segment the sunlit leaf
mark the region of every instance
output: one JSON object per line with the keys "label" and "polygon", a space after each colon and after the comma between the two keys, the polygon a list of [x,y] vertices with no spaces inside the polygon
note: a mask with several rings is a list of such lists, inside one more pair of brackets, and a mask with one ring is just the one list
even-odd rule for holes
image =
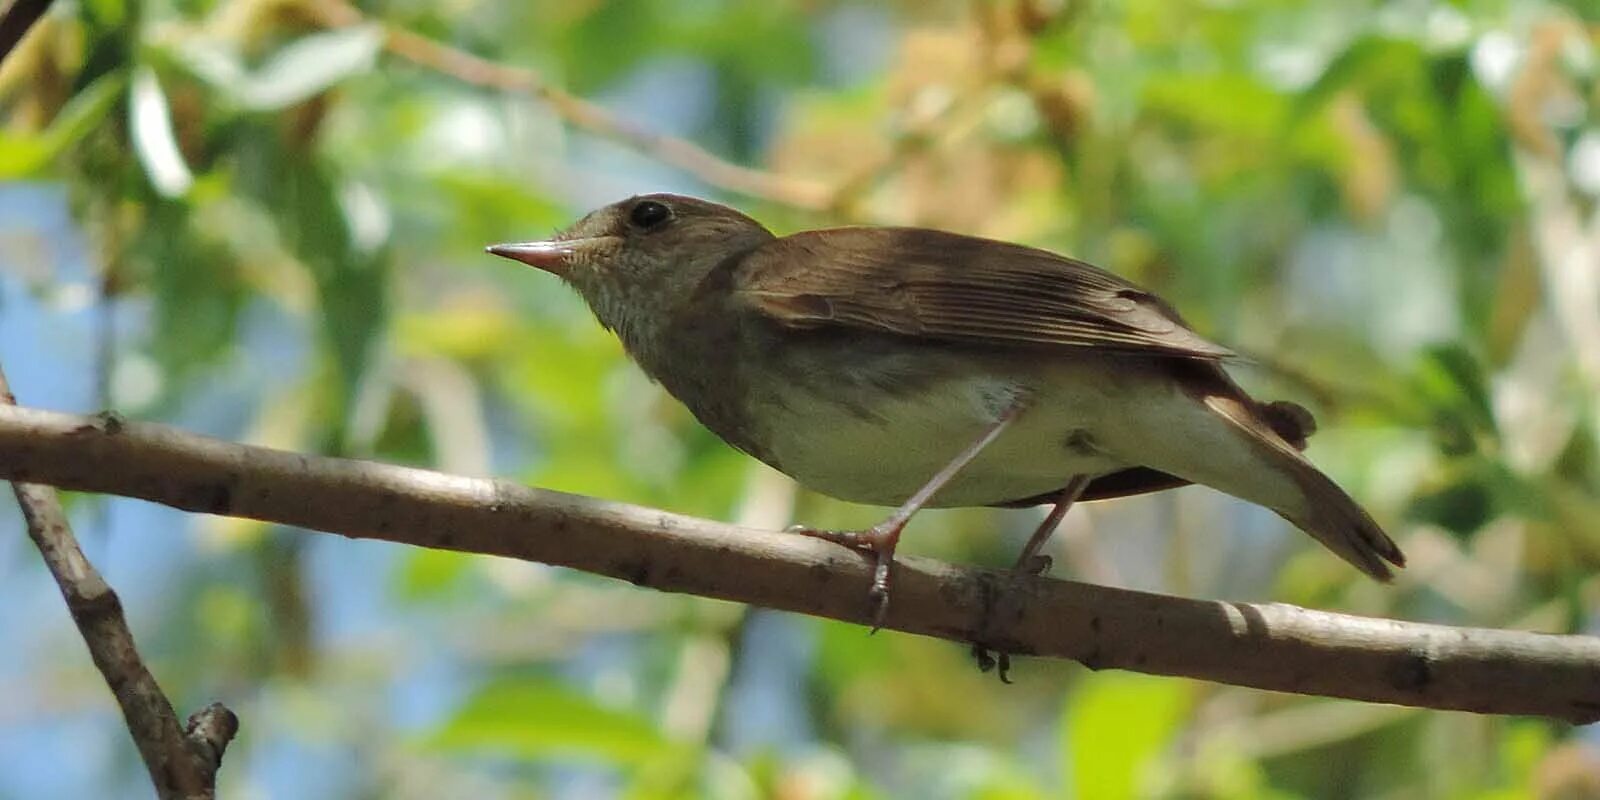
{"label": "sunlit leaf", "polygon": [[1147,85],[1144,101],[1151,111],[1168,113],[1182,121],[1229,133],[1268,137],[1279,129],[1287,104],[1282,96],[1250,77],[1240,74],[1198,76],[1174,73],[1157,77]]}
{"label": "sunlit leaf", "polygon": [[167,99],[153,70],[147,67],[137,71],[131,84],[129,101],[130,135],[135,151],[152,185],[161,196],[178,197],[186,193],[195,180],[178,146]]}
{"label": "sunlit leaf", "polygon": [[395,589],[400,598],[410,601],[435,600],[460,584],[463,578],[470,574],[475,561],[474,557],[466,554],[432,549],[420,549],[406,555],[402,566],[395,576]]}
{"label": "sunlit leaf", "polygon": [[1296,96],[1289,114],[1291,127],[1305,121],[1343,89],[1371,77],[1381,79],[1385,70],[1395,70],[1397,62],[1421,58],[1421,51],[1412,43],[1376,36],[1364,36],[1356,39],[1328,63],[1315,81]]}
{"label": "sunlit leaf", "polygon": [[256,70],[247,68],[238,54],[219,42],[204,40],[183,42],[175,54],[194,74],[212,84],[242,108],[260,111],[274,110],[296,105],[354,75],[370,70],[383,43],[384,32],[376,25],[357,25],[307,35],[286,45]]}
{"label": "sunlit leaf", "polygon": [[534,680],[504,680],[484,686],[438,731],[428,738],[431,745],[446,750],[471,751],[533,759],[558,758],[591,758],[622,764],[637,764],[668,753],[673,747],[649,721],[627,711],[603,707],[574,688],[557,683]]}
{"label": "sunlit leaf", "polygon": [[1173,679],[1118,672],[1099,672],[1088,675],[1068,697],[1063,720],[1063,756],[1076,797],[1118,800],[1143,796],[1155,761],[1172,742],[1188,706],[1188,691],[1186,685]]}
{"label": "sunlit leaf", "polygon": [[92,129],[101,124],[120,97],[125,81],[123,73],[110,73],[97,79],[75,95],[43,132],[31,135],[0,132],[0,179],[14,179],[32,176],[52,163],[63,150],[76,142]]}

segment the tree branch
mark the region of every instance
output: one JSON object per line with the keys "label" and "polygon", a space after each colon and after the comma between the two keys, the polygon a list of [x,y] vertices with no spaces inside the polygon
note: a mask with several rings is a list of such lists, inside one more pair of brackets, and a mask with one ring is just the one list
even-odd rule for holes
{"label": "tree branch", "polygon": [[[410,63],[473,86],[538,98],[569,125],[621,144],[641,154],[688,173],[712,187],[844,221],[859,221],[864,216],[859,206],[864,197],[917,156],[938,145],[952,124],[981,114],[992,93],[986,85],[966,90],[946,107],[893,138],[889,152],[830,185],[741,165],[722,158],[687,139],[650,131],[593,102],[564,91],[548,83],[535,71],[494,61],[448,45],[392,23],[377,21],[385,32],[385,51]],[[299,8],[318,24],[333,28],[376,22],[348,2],[305,3]],[[1025,58],[1028,48],[1012,48],[1011,59]]]}
{"label": "tree branch", "polygon": [[[56,582],[94,662],[115,697],[160,799],[209,800],[215,796],[215,777],[227,746],[238,730],[238,717],[218,702],[191,716],[181,729],[172,706],[139,655],[118,596],[82,552],[55,491],[49,487],[18,481],[12,486],[30,536]],[[50,7],[51,0],[15,0],[0,16],[0,64]],[[16,402],[4,373],[0,370],[0,409],[14,410]]]}
{"label": "tree branch", "polygon": [[[30,409],[0,408],[0,476],[141,498],[188,510],[245,517],[360,537],[568,566],[667,591],[685,592],[854,622],[868,623],[868,562],[860,556],[823,542],[514,484],[363,461],[325,458],[226,442],[148,423],[107,424],[92,418]],[[1487,713],[1545,715],[1582,723],[1600,720],[1600,638],[1463,628],[1346,616],[1283,605],[1202,601],[955,566],[920,558],[901,558],[886,627],[1016,653],[1072,658],[1094,668],[1121,668],[1282,691]]]}
{"label": "tree branch", "polygon": [[[94,661],[115,697],[160,798],[207,799],[215,797],[215,776],[227,745],[237,731],[238,719],[222,704],[213,704],[190,718],[186,727],[180,727],[172,706],[139,655],[118,596],[84,555],[70,528],[65,512],[53,488],[18,481],[12,484],[30,535],[57,583]],[[4,376],[0,372],[0,408],[14,412],[15,402]]]}
{"label": "tree branch", "polygon": [[[548,105],[556,114],[574,126],[613,141],[689,173],[710,186],[812,212],[826,211],[832,203],[832,193],[817,183],[735,164],[719,157],[687,139],[649,131],[619,117],[602,106],[553,86],[532,70],[500,64],[438,42],[395,25],[382,23],[386,35],[385,48],[392,55],[471,85],[535,97]],[[304,3],[303,9],[327,27],[343,27],[369,21],[359,10],[345,2]]]}
{"label": "tree branch", "polygon": [[51,5],[51,0],[14,0],[0,16],[0,63],[4,60]]}

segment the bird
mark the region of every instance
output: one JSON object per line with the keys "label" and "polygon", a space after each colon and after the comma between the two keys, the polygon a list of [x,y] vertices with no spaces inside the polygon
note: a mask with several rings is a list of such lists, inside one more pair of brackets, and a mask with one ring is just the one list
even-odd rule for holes
{"label": "bird", "polygon": [[679,194],[638,195],[593,211],[549,239],[492,245],[486,251],[555,274],[576,291],[635,363],[722,440],[819,493],[847,501],[894,508],[881,522],[863,530],[789,529],[859,550],[873,561],[868,596],[875,630],[887,617],[894,554],[908,521],[922,508],[1052,505],[1014,565],[1018,571],[1042,572],[1038,551],[1074,503],[1200,484],[1272,510],[1367,575],[1385,582],[1406,562],[1400,548],[1359,504],[1301,453],[1315,423],[1300,405],[1253,400],[1223,369],[1237,354],[1195,332],[1169,303],[1135,284],[1088,263],[1032,247],[926,228],[853,226],[776,235],[750,216],[720,204]]}

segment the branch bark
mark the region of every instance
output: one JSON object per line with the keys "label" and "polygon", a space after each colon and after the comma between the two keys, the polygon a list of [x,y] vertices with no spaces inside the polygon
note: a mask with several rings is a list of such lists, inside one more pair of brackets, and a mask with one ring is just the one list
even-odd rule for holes
{"label": "branch bark", "polygon": [[[154,424],[120,422],[30,409],[0,408],[0,477],[136,497],[192,511],[239,516],[364,538],[508,557],[576,568],[666,591],[685,592],[865,624],[870,616],[865,589],[871,571],[865,558],[828,543],[519,485],[370,462],[325,458],[221,441]],[[1580,723],[1600,720],[1600,638],[1453,627],[1342,615],[1282,605],[1203,601],[956,566],[919,558],[901,558],[886,627],[1015,653],[1070,658],[1093,668],[1118,668],[1275,690],[1472,712],[1550,716]]]}
{"label": "branch bark", "polygon": [[52,0],[15,0],[0,16],[0,63],[4,60],[50,7]]}
{"label": "branch bark", "polygon": [[[57,583],[94,662],[115,697],[160,799],[209,800],[215,796],[215,776],[228,743],[237,731],[238,719],[222,704],[214,704],[190,717],[187,726],[180,727],[172,706],[139,655],[118,596],[81,551],[56,493],[51,487],[18,481],[12,483],[30,535]],[[0,409],[15,410],[15,402],[4,376],[0,372]]]}

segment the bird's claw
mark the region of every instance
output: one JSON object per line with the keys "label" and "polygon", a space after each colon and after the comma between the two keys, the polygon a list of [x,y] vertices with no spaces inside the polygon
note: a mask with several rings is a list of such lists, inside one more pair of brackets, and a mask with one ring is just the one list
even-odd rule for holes
{"label": "bird's claw", "polygon": [[[995,651],[982,644],[973,643],[971,651],[981,672],[985,673],[996,669],[1000,681],[1005,684],[1010,684],[1009,671],[1011,664],[1010,655],[1003,651]],[[1042,575],[1049,570],[1053,563],[1050,556],[1042,554],[1031,554],[1024,553],[1013,568],[1012,575],[1034,577]]]}
{"label": "bird's claw", "polygon": [[881,524],[862,530],[838,530],[820,529],[802,525],[792,525],[785,529],[786,533],[797,534],[816,538],[875,555],[872,583],[868,593],[868,600],[872,607],[872,632],[876,633],[884,625],[889,601],[890,575],[898,532]]}
{"label": "bird's claw", "polygon": [[873,617],[872,634],[882,628],[886,618],[889,601],[890,575],[893,558],[892,551],[878,550],[874,571],[873,583],[867,594],[873,609]]}
{"label": "bird's claw", "polygon": [[986,646],[974,643],[970,652],[976,660],[980,672],[986,673],[998,668],[998,676],[1001,682],[1008,685],[1012,683],[1009,677],[1011,662],[1009,654],[1002,651],[992,651]]}
{"label": "bird's claw", "polygon": [[1053,560],[1049,555],[1037,554],[1020,562],[1014,567],[1014,571],[1020,574],[1032,576],[1042,576],[1053,566]]}
{"label": "bird's claw", "polygon": [[886,618],[889,599],[887,586],[879,586],[875,584],[868,592],[868,600],[872,607],[872,625],[869,635],[877,633],[882,627]]}

